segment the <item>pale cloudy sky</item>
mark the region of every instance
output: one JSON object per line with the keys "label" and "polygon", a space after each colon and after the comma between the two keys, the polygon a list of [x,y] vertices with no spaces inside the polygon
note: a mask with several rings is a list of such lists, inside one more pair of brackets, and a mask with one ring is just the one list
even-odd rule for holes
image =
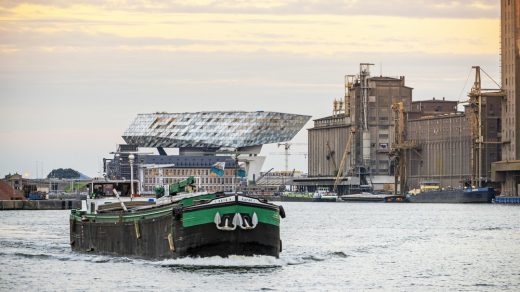
{"label": "pale cloudy sky", "polygon": [[[311,115],[315,118],[330,114],[332,100],[343,95],[343,75],[356,73],[360,62],[374,62],[373,75],[405,76],[408,87],[413,87],[415,100],[442,97],[457,100],[465,95],[472,80],[466,84],[471,65],[480,65],[499,81],[499,1],[491,0],[333,0],[329,1],[301,0],[278,1],[220,0],[149,1],[101,0],[77,1],[61,0],[3,1],[0,5],[0,176],[16,171],[35,176],[37,162],[47,174],[52,168],[71,167],[92,176],[98,175],[102,157],[115,149],[115,145],[123,142],[120,137],[137,113],[162,111],[175,112],[210,110],[259,110],[289,112]],[[264,167],[283,169],[283,156],[269,156]],[[306,160],[301,156],[292,156],[289,167],[306,170]],[[302,130],[295,142],[307,142],[306,130]],[[278,151],[275,145],[264,147],[264,154]],[[306,152],[305,146],[294,146],[294,152]]]}

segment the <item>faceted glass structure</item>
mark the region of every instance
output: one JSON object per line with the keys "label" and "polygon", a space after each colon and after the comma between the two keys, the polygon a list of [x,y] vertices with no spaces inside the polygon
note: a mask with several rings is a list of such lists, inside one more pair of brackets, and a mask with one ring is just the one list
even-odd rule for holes
{"label": "faceted glass structure", "polygon": [[128,144],[144,147],[185,148],[211,148],[230,147],[237,148],[289,141],[300,131],[311,117],[310,116],[271,112],[249,112],[231,111],[229,112],[206,112],[184,113],[163,113],[139,114],[124,133],[123,138]]}

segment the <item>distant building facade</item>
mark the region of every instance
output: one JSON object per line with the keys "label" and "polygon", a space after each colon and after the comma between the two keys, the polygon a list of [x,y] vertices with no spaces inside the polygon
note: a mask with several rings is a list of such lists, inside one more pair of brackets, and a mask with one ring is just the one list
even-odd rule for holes
{"label": "distant building facade", "polygon": [[[412,113],[416,118],[412,119],[409,117],[407,124],[407,140],[413,141],[417,144],[417,149],[407,150],[408,160],[408,187],[413,188],[418,187],[420,183],[426,180],[434,180],[439,181],[443,187],[460,187],[471,179],[471,160],[472,138],[470,123],[467,114],[453,111],[456,101],[443,101],[431,100],[412,103],[412,110],[417,110]],[[484,96],[482,102],[482,120],[484,141],[489,143],[483,144],[482,172],[481,176],[483,181],[491,181],[491,163],[499,159],[501,151],[501,145],[497,143],[500,139],[500,131],[501,97]],[[430,105],[429,110],[422,111],[417,118],[418,103]],[[431,109],[438,109],[432,112]],[[434,112],[439,112],[433,116]]]}
{"label": "distant building facade", "polygon": [[10,174],[5,176],[4,180],[0,180],[0,200],[25,200],[24,191],[24,185],[23,180],[24,180],[22,176],[18,174],[14,174],[12,175]]}
{"label": "distant building facade", "polygon": [[415,119],[426,116],[433,116],[443,114],[449,114],[457,112],[457,108],[458,102],[456,101],[447,100],[443,97],[441,100],[434,98],[427,100],[413,101],[411,107],[411,111],[407,113],[408,119]]}
{"label": "distant building facade", "polygon": [[[351,131],[355,130],[350,156],[344,166],[343,172],[347,177],[339,184],[338,191],[341,194],[349,192],[354,185],[365,184],[356,176],[360,166],[366,167],[369,175],[373,180],[383,182],[379,185],[373,183],[375,189],[385,190],[386,179],[377,180],[378,176],[386,177],[393,174],[393,166],[389,154],[394,134],[394,120],[392,108],[392,103],[403,102],[406,110],[410,112],[413,88],[406,86],[404,77],[395,78],[382,76],[367,78],[367,99],[366,114],[364,110],[364,88],[362,79],[358,76],[350,85],[346,84],[349,98],[345,98],[345,109],[331,116],[314,120],[314,126],[308,130],[308,178],[296,181],[297,183],[307,185],[311,190],[313,185],[322,186],[333,186],[335,177],[338,172],[348,141]],[[367,148],[366,139],[362,133],[363,119],[366,115],[370,142]],[[365,165],[366,157],[369,157],[368,165]]]}
{"label": "distant building facade", "polygon": [[[236,163],[232,157],[226,156],[176,156],[145,155],[140,157],[139,165],[140,177],[142,188],[142,192],[151,194],[154,193],[155,186],[175,183],[191,176],[195,176],[197,188],[202,191],[214,192],[225,191],[232,191],[234,187],[238,187],[242,185],[242,179],[235,176]],[[218,162],[225,162],[224,176],[218,176],[211,172],[211,167]]]}
{"label": "distant building facade", "polygon": [[130,158],[129,160],[130,154],[134,154],[133,176],[137,179],[138,172],[139,166],[139,161],[138,148],[136,145],[118,144],[112,159],[103,159],[103,164],[104,172],[105,176],[109,179],[116,180],[129,180],[131,177],[131,173]]}
{"label": "distant building facade", "polygon": [[[393,175],[391,160],[388,154],[392,143],[394,139],[394,115],[391,108],[393,103],[402,102],[406,111],[410,111],[412,100],[412,94],[413,88],[406,86],[405,81],[405,76],[398,77],[400,78],[382,77],[372,77],[368,79],[369,88],[368,93],[368,123],[370,135],[370,162],[368,172],[373,175]],[[363,140],[361,128],[360,116],[362,113],[361,105],[362,93],[362,88],[360,84],[356,83],[353,88],[355,99],[352,112],[354,125],[356,126],[356,137],[354,145],[355,163],[359,165],[363,164],[364,154],[362,150],[363,146]]]}
{"label": "distant building facade", "polygon": [[54,194],[78,192],[84,190],[84,185],[81,189],[77,186],[82,182],[88,181],[88,179],[69,179],[47,178],[32,179],[26,178],[19,174],[18,173],[6,175],[2,181],[7,185],[18,193],[24,196],[24,197],[28,197],[30,193],[37,192],[48,194]]}
{"label": "distant building facade", "polygon": [[9,184],[11,188],[15,190],[23,193],[24,189],[24,186],[28,183],[28,179],[24,178],[21,174],[15,173],[16,174],[11,174],[7,175],[4,177],[4,181]]}
{"label": "distant building facade", "polygon": [[[314,120],[314,127],[309,129],[309,177],[332,177],[336,176],[338,166],[340,165],[350,132],[353,127],[357,130],[353,144],[353,150],[344,171],[350,172],[357,165],[362,164],[362,138],[360,128],[359,115],[361,115],[361,89],[359,83],[355,83],[350,94],[355,98],[352,102],[351,116],[341,114]],[[369,77],[368,121],[370,136],[370,174],[375,175],[388,175],[392,174],[389,155],[390,145],[393,139],[394,125],[393,112],[391,108],[393,102],[403,102],[407,110],[411,108],[412,88],[406,86],[404,77],[397,78],[385,77]]]}

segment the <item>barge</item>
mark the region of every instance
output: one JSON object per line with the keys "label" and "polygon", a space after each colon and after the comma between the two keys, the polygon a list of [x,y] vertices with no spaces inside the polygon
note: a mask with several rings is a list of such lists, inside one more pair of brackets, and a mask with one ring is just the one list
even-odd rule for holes
{"label": "barge", "polygon": [[265,200],[234,193],[217,193],[195,192],[194,177],[188,179],[162,189],[164,196],[158,193],[159,198],[133,198],[129,201],[117,196],[109,201],[97,199],[86,202],[81,210],[72,210],[70,217],[70,244],[73,251],[159,259],[186,257],[199,257],[239,255],[265,255],[278,257],[282,249],[282,243],[280,239],[280,218],[286,217],[283,207],[270,203]]}
{"label": "barge", "polygon": [[459,189],[461,188],[445,189],[441,188],[438,182],[430,181],[432,182],[424,182],[419,189],[410,190],[406,197],[409,202],[416,203],[491,203],[496,194],[495,190],[492,188],[473,188]]}

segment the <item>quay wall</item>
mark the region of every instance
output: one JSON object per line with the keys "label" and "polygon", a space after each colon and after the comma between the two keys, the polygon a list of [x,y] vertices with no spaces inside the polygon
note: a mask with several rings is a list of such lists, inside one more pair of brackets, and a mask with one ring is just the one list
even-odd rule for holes
{"label": "quay wall", "polygon": [[60,210],[77,209],[81,208],[81,200],[23,200],[0,200],[0,210]]}

